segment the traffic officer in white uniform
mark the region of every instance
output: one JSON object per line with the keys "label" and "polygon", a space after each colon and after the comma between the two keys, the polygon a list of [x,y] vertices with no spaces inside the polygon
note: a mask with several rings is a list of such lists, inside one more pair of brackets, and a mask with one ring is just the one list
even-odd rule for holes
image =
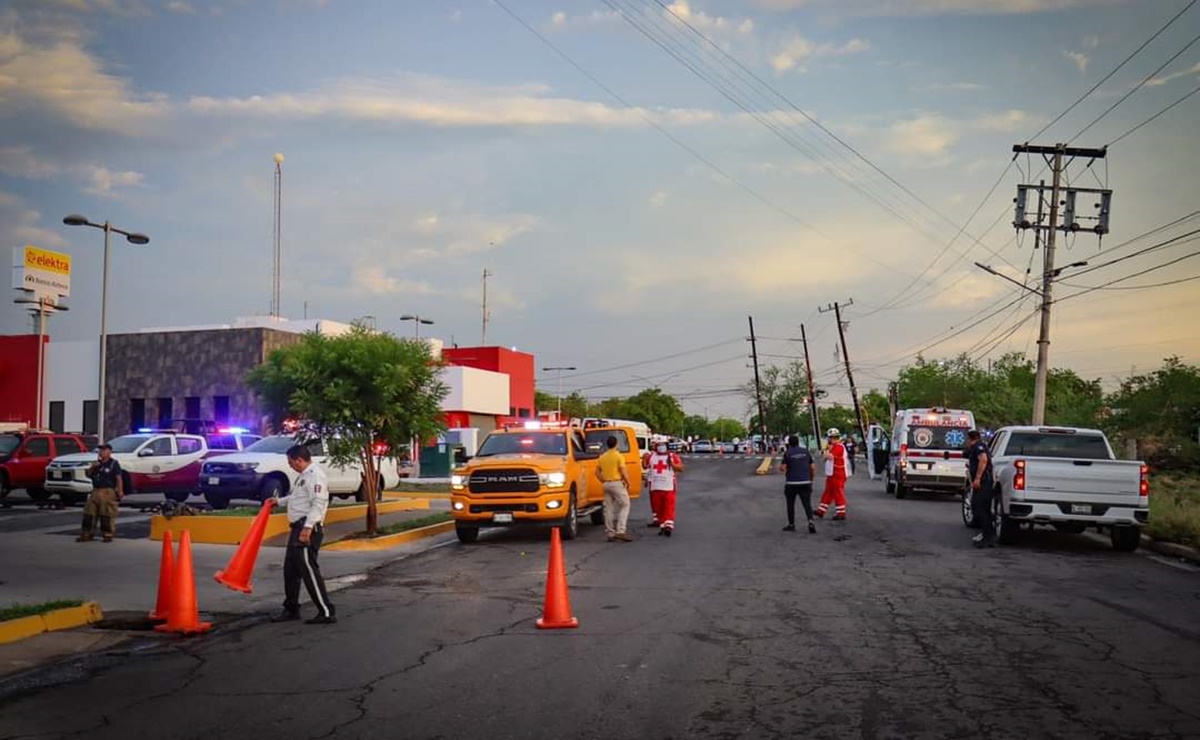
{"label": "traffic officer in white uniform", "polygon": [[329,495],[326,473],[320,466],[312,462],[311,453],[305,445],[294,445],[286,452],[289,466],[300,474],[295,484],[286,496],[274,500],[274,503],[286,502],[290,531],[284,563],[285,596],[282,612],[271,619],[276,623],[300,619],[299,590],[302,581],[311,599],[318,609],[318,614],[305,622],[309,624],[331,624],[336,622],[335,610],[329,598],[318,564],[318,556],[323,538],[323,522],[329,503]]}

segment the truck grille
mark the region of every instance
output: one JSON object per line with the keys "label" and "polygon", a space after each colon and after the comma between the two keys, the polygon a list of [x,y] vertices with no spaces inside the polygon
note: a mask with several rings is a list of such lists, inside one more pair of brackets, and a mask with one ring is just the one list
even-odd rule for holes
{"label": "truck grille", "polygon": [[202,467],[202,472],[206,474],[228,474],[237,472],[236,465],[230,463],[210,462],[205,462]]}
{"label": "truck grille", "polygon": [[535,493],[539,490],[540,482],[538,474],[530,469],[491,469],[474,471],[468,479],[468,488],[471,493]]}

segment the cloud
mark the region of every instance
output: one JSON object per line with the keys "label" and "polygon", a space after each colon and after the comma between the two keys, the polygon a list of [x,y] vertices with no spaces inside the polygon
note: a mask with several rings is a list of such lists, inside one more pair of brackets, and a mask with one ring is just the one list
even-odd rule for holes
{"label": "cloud", "polygon": [[582,15],[569,15],[565,12],[561,11],[554,12],[546,25],[550,30],[561,31],[570,31],[601,27],[613,27],[619,25],[622,20],[621,14],[613,10],[593,10],[592,12]]}
{"label": "cloud", "polygon": [[1158,77],[1149,80],[1146,84],[1148,86],[1163,86],[1176,79],[1191,76],[1200,75],[1200,61],[1188,69]]}
{"label": "cloud", "polygon": [[43,179],[53,176],[59,171],[59,167],[52,163],[39,160],[28,146],[13,146],[0,148],[0,173],[13,177],[31,179]]}
{"label": "cloud", "polygon": [[391,276],[381,267],[377,265],[357,265],[354,270],[351,287],[375,295],[404,293],[418,295],[433,295],[443,292],[425,282],[407,280]]}
{"label": "cloud", "polygon": [[924,114],[913,118],[893,123],[887,135],[887,146],[894,152],[902,154],[929,155],[943,153],[959,140],[961,133],[961,127],[958,123],[939,114]]}
{"label": "cloud", "polygon": [[693,8],[688,0],[675,0],[664,9],[664,15],[674,22],[684,22],[708,36],[729,35],[729,34],[746,36],[754,32],[754,21],[749,18],[738,19],[721,16],[714,16]]}
{"label": "cloud", "polygon": [[463,17],[463,12],[459,9],[454,9],[449,16],[449,20],[454,23],[457,23],[461,21]]}
{"label": "cloud", "polygon": [[1081,52],[1063,51],[1064,56],[1074,62],[1079,69],[1080,73],[1085,73],[1088,65],[1090,61],[1090,57],[1086,54]]}
{"label": "cloud", "polygon": [[1015,109],[1010,109],[999,113],[989,113],[980,115],[969,124],[974,128],[985,131],[1006,132],[1004,133],[1031,129],[1036,119],[1027,112]]}
{"label": "cloud", "polygon": [[972,82],[952,82],[950,83],[935,83],[921,86],[915,89],[924,92],[972,92],[985,89],[984,85]]}
{"label": "cloud", "polygon": [[665,190],[658,190],[651,195],[648,200],[649,205],[656,208],[660,208],[665,205],[668,197],[668,192]]}
{"label": "cloud", "polygon": [[28,244],[54,249],[66,249],[70,244],[57,232],[40,227],[41,213],[28,207],[22,199],[15,195],[0,191],[0,243],[12,246]]}
{"label": "cloud", "polygon": [[142,187],[144,183],[144,175],[138,172],[130,171],[112,171],[104,167],[96,166],[89,168],[90,185],[85,192],[102,197],[115,197],[119,195],[122,188]]}
{"label": "cloud", "polygon": [[835,7],[841,12],[849,15],[866,16],[962,15],[993,15],[1032,14],[1063,11],[1077,8],[1128,3],[1132,0],[752,0],[752,5],[765,10],[781,11],[822,7]]}
{"label": "cloud", "polygon": [[870,50],[869,42],[856,38],[848,41],[841,45],[830,43],[817,44],[797,34],[785,41],[770,59],[770,65],[778,73],[792,71],[805,72],[804,63],[811,59],[860,53]]}
{"label": "cloud", "polygon": [[177,13],[194,15],[196,12],[195,8],[189,3],[182,0],[173,0],[166,5],[167,10]]}

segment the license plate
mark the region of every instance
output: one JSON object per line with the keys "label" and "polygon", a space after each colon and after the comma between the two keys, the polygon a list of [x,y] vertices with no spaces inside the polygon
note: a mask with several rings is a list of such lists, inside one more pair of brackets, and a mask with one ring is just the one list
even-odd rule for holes
{"label": "license plate", "polygon": [[219,477],[209,477],[207,481],[208,485],[218,485],[220,481]]}
{"label": "license plate", "polygon": [[1089,515],[1092,513],[1092,509],[1091,505],[1085,504],[1071,504],[1071,513],[1076,514],[1085,514]]}
{"label": "license plate", "polygon": [[495,512],[493,515],[493,521],[497,523],[511,523],[514,521],[512,512]]}
{"label": "license plate", "polygon": [[933,463],[914,463],[915,469],[922,470],[931,470],[933,466]]}
{"label": "license plate", "polygon": [[66,479],[66,471],[50,471],[49,477],[53,479]]}

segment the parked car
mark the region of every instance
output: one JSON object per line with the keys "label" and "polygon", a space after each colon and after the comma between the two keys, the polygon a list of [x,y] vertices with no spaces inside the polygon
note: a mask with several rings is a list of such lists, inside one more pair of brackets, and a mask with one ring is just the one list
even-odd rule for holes
{"label": "parked car", "polygon": [[716,448],[712,441],[708,440],[696,440],[692,442],[691,451],[693,453],[712,453],[716,452]]}
{"label": "parked car", "polygon": [[[1135,551],[1140,543],[1141,528],[1148,522],[1149,508],[1148,467],[1140,461],[1117,460],[1103,431],[1084,428],[1016,426],[997,429],[990,446],[998,495],[996,512],[998,539],[1003,545],[1017,542],[1020,528],[1046,525],[1066,533],[1080,533],[1090,527],[1108,531],[1114,550]],[[969,526],[973,517],[968,496],[964,496],[963,519]]]}
{"label": "parked car", "polygon": [[13,490],[24,489],[32,500],[40,502],[49,498],[50,494],[44,487],[46,468],[56,456],[87,452],[88,448],[85,440],[80,435],[55,433],[43,430],[30,430],[27,426],[21,425],[0,434],[0,500]]}

